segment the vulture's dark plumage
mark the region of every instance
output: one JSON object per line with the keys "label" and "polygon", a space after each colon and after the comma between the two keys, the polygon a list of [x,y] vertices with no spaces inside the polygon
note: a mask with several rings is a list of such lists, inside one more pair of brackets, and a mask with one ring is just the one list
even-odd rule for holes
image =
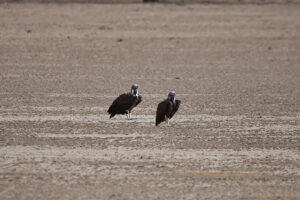
{"label": "vulture's dark plumage", "polygon": [[137,84],[134,84],[131,89],[131,92],[123,94],[122,93],[119,97],[114,100],[112,104],[109,108],[107,112],[110,114],[110,118],[114,117],[117,114],[127,114],[127,119],[131,119],[131,113],[132,109],[138,105],[142,100],[142,96],[138,94],[138,88]]}
{"label": "vulture's dark plumage", "polygon": [[178,110],[181,102],[180,100],[175,100],[175,92],[170,92],[167,99],[158,104],[156,115],[156,126],[160,124],[162,122],[167,120],[168,126],[170,126],[169,122],[169,118],[170,120]]}

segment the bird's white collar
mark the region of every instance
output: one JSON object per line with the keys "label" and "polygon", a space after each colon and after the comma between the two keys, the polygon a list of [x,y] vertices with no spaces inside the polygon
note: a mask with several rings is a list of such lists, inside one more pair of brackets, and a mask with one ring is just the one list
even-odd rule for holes
{"label": "bird's white collar", "polygon": [[135,90],[131,89],[131,94],[138,97],[139,96],[138,89],[135,95],[134,92],[134,91]]}

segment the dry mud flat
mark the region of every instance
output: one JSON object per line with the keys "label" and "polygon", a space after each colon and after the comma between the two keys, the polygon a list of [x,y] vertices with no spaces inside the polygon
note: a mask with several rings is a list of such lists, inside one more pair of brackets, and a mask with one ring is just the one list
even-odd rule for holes
{"label": "dry mud flat", "polygon": [[[61,5],[47,4],[0,4],[0,199],[300,199],[300,107],[299,103],[300,51],[300,5],[188,5],[184,6],[168,5],[119,5],[65,4]],[[135,120],[127,121],[121,115],[109,121],[106,111],[113,99],[135,82],[139,83],[143,101],[134,111]],[[183,103],[170,129],[164,125],[154,127],[154,116],[157,103],[165,97],[169,90],[174,90]]]}

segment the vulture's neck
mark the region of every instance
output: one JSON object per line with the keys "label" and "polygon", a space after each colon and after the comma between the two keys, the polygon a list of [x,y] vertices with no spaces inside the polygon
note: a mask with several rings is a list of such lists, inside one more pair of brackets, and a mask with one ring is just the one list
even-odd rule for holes
{"label": "vulture's neck", "polygon": [[138,97],[139,96],[138,91],[137,89],[136,94],[134,94],[134,90],[132,88],[131,93],[131,94]]}
{"label": "vulture's neck", "polygon": [[169,98],[169,101],[173,102],[175,105],[176,101],[174,96],[173,100]]}

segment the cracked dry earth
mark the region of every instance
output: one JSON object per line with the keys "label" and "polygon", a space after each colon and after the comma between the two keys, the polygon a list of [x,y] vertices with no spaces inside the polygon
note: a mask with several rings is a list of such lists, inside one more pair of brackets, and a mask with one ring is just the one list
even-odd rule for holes
{"label": "cracked dry earth", "polygon": [[[0,199],[300,199],[300,78],[300,24],[299,5],[188,5],[184,6],[170,5],[144,5],[138,4],[118,5],[68,4],[0,4],[0,174]],[[120,93],[128,91],[133,83],[138,83],[144,100],[133,112],[134,120],[127,121],[125,116],[118,116],[110,120],[106,112],[110,104]],[[164,99],[170,90],[176,90],[178,99],[182,100],[182,106],[172,121],[171,129],[164,124],[154,127],[154,117],[157,104]]]}

